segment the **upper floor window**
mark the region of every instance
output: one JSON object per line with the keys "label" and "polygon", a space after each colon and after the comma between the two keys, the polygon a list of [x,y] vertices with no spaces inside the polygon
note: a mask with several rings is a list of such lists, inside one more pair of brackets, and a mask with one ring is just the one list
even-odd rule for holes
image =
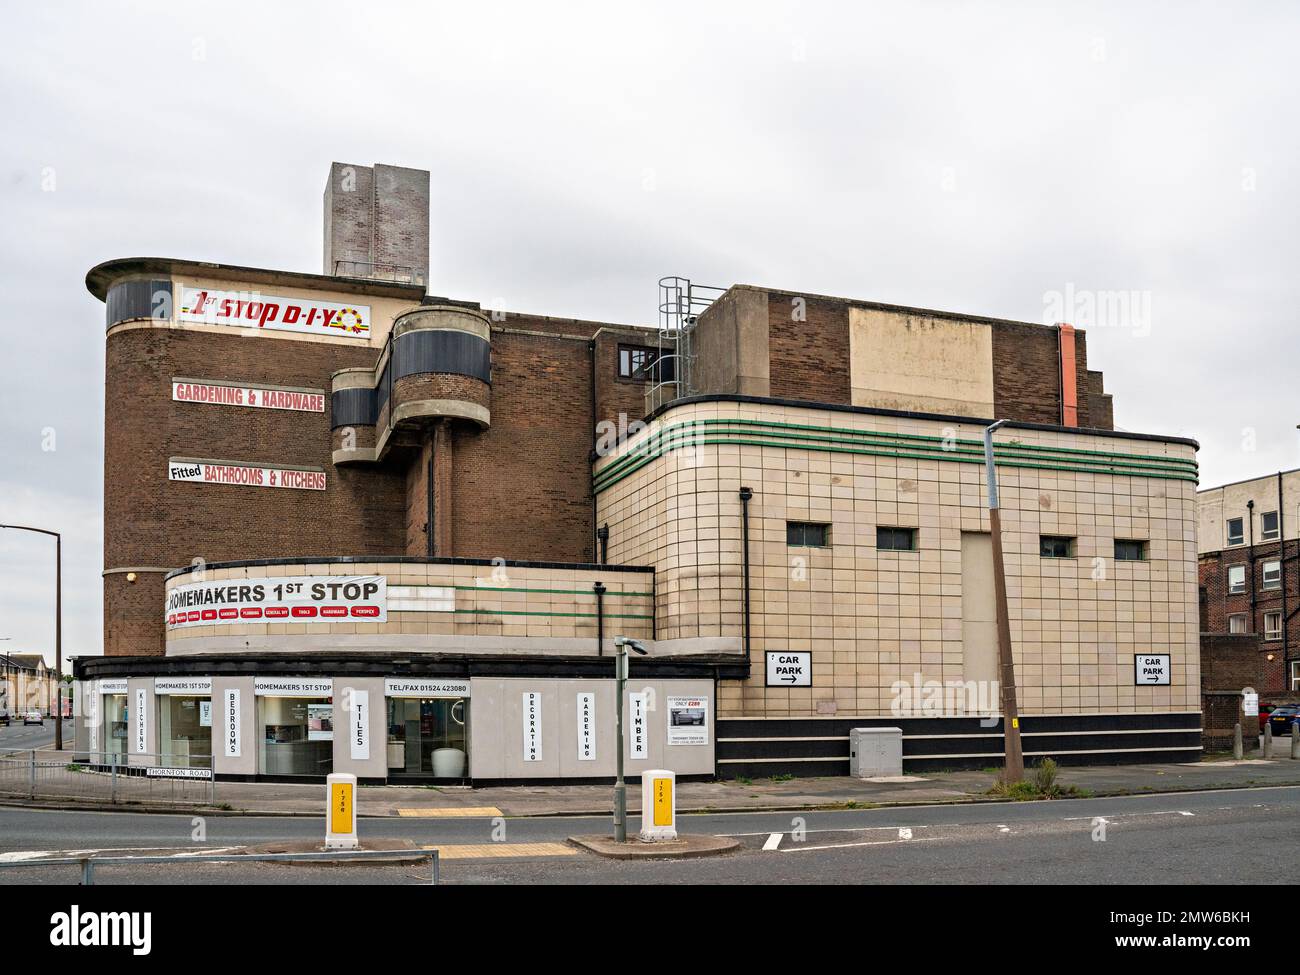
{"label": "upper floor window", "polygon": [[618,348],[618,374],[620,378],[658,382],[669,382],[675,378],[675,359],[669,358],[660,359],[660,350],[652,347],[621,345]]}
{"label": "upper floor window", "polygon": [[1227,568],[1228,593],[1243,593],[1246,589],[1246,569],[1244,565],[1234,565]]}
{"label": "upper floor window", "polygon": [[1261,514],[1261,540],[1265,541],[1276,540],[1279,538],[1279,514],[1276,510],[1271,512],[1265,512]]}
{"label": "upper floor window", "polygon": [[1055,536],[1040,536],[1040,556],[1044,558],[1074,558],[1075,539],[1071,537]]}
{"label": "upper floor window", "polygon": [[1147,542],[1140,540],[1134,540],[1116,539],[1114,543],[1114,557],[1116,561],[1141,561],[1147,558]]}
{"label": "upper floor window", "polygon": [[1246,614],[1233,614],[1228,617],[1228,632],[1231,634],[1241,634],[1247,632],[1246,625]]}
{"label": "upper floor window", "polygon": [[815,547],[829,547],[829,525],[820,523],[787,522],[787,545],[792,546]]}
{"label": "upper floor window", "polygon": [[1263,617],[1264,625],[1264,640],[1281,640],[1281,612],[1266,612]]}
{"label": "upper floor window", "polygon": [[1279,589],[1281,586],[1281,564],[1280,560],[1270,560],[1262,562],[1262,589]]}
{"label": "upper floor window", "polygon": [[916,549],[916,528],[877,527],[877,550],[912,551]]}
{"label": "upper floor window", "polygon": [[1244,520],[1241,517],[1228,519],[1226,524],[1227,530],[1227,544],[1230,546],[1243,544],[1244,540]]}

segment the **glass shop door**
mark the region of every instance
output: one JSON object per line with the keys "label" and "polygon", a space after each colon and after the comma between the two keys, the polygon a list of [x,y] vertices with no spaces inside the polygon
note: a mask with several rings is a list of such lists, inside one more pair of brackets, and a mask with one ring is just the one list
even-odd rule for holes
{"label": "glass shop door", "polygon": [[388,762],[390,774],[454,780],[467,779],[469,775],[468,712],[470,701],[465,698],[413,699],[389,698]]}

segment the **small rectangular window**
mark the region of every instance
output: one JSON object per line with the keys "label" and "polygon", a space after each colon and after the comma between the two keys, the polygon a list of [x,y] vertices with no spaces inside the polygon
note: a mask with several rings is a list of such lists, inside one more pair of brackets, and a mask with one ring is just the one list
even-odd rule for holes
{"label": "small rectangular window", "polygon": [[620,345],[618,349],[618,374],[620,378],[645,381],[662,382],[672,381],[675,376],[674,370],[675,358],[661,358],[660,350],[651,347]]}
{"label": "small rectangular window", "polygon": [[1265,512],[1261,515],[1261,540],[1266,541],[1277,540],[1279,536],[1279,516],[1277,511]]}
{"label": "small rectangular window", "polygon": [[1114,557],[1116,561],[1144,561],[1147,556],[1147,542],[1142,540],[1134,540],[1116,539],[1114,543]]}
{"label": "small rectangular window", "polygon": [[817,523],[787,522],[787,545],[791,546],[814,547],[829,547],[829,525]]}
{"label": "small rectangular window", "polygon": [[1293,692],[1300,691],[1300,661],[1291,661],[1290,666],[1290,690]]}
{"label": "small rectangular window", "polygon": [[1228,632],[1231,634],[1239,634],[1247,632],[1246,625],[1246,614],[1233,614],[1228,617]]}
{"label": "small rectangular window", "polygon": [[1281,612],[1266,612],[1263,617],[1264,621],[1264,640],[1281,640]]}
{"label": "small rectangular window", "polygon": [[1074,547],[1075,539],[1071,537],[1055,536],[1040,536],[1040,556],[1044,558],[1072,558],[1074,554]]}
{"label": "small rectangular window", "polygon": [[1227,544],[1230,546],[1243,544],[1244,540],[1244,523],[1242,518],[1231,518],[1227,520]]}
{"label": "small rectangular window", "polygon": [[1227,573],[1228,589],[1228,593],[1243,593],[1246,589],[1246,571],[1244,565],[1234,565],[1228,567]]}
{"label": "small rectangular window", "polygon": [[1281,589],[1281,562],[1278,560],[1271,560],[1262,562],[1262,589]]}
{"label": "small rectangular window", "polygon": [[908,528],[884,527],[877,527],[877,550],[912,551],[916,549],[916,529]]}

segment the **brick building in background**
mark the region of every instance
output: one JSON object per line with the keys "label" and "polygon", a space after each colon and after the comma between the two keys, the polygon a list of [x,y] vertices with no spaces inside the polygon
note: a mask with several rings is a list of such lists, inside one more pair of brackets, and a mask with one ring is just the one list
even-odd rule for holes
{"label": "brick building in background", "polygon": [[[598,780],[613,774],[611,638],[618,633],[643,640],[651,654],[633,663],[631,771],[663,764],[685,775],[846,772],[849,727],[901,726],[908,769],[995,764],[1002,730],[975,706],[939,713],[898,703],[927,682],[985,688],[997,677],[981,429],[994,417],[1010,419],[997,444],[1012,628],[1028,756],[1082,762],[1195,756],[1200,728],[1194,523],[1195,443],[1119,431],[1082,331],[749,286],[708,289],[668,280],[659,329],[497,310],[429,293],[428,173],[334,163],[324,195],[324,273],[311,274],[164,258],[115,259],[89,271],[87,287],[106,304],[105,658],[78,660],[78,748],[137,765],[214,763],[217,775],[318,775],[332,768],[375,780],[405,776],[459,780]],[[1137,659],[1153,655],[1164,663],[1144,680]],[[797,670],[772,678],[774,658],[789,658]]]}
{"label": "brick building in background", "polygon": [[1282,696],[1300,699],[1300,627],[1295,618],[1300,609],[1300,574],[1295,565],[1300,535],[1300,470],[1293,470],[1198,491],[1198,569],[1201,592],[1201,630],[1207,634],[1255,634],[1259,637],[1253,686],[1275,700]]}

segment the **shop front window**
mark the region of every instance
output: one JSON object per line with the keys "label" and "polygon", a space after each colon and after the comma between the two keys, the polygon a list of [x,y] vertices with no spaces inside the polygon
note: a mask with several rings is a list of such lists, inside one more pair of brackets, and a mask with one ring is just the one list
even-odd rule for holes
{"label": "shop front window", "polygon": [[265,775],[297,775],[323,777],[332,771],[333,745],[333,698],[277,697],[260,697],[259,701],[261,733],[259,743],[260,772]]}
{"label": "shop front window", "polygon": [[469,700],[464,698],[418,699],[410,698],[388,698],[388,768],[395,773],[430,776],[441,779],[463,779],[468,777],[469,742],[468,737]]}
{"label": "shop front window", "polygon": [[107,694],[102,697],[102,709],[103,719],[102,738],[105,761],[111,764],[121,764],[125,762],[128,734],[128,696],[124,694]]}
{"label": "shop front window", "polygon": [[158,716],[162,765],[166,767],[184,768],[188,767],[211,768],[211,744],[212,714],[210,697],[164,695],[159,698]]}

